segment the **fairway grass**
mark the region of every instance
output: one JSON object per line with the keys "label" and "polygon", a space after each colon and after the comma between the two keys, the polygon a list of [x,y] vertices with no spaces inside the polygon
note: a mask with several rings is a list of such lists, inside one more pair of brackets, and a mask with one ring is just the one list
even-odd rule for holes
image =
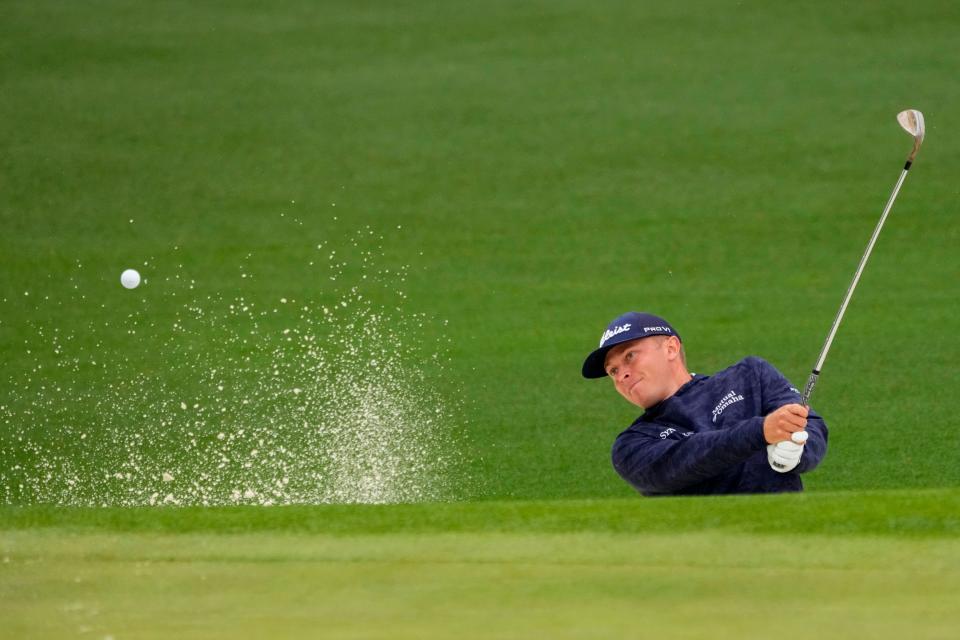
{"label": "fairway grass", "polygon": [[419,505],[196,509],[103,509],[3,508],[0,513],[0,612],[9,637],[253,638],[258,637],[381,638],[677,637],[694,638],[794,637],[947,638],[955,629],[955,606],[960,597],[960,490],[691,499],[554,501]]}
{"label": "fairway grass", "polygon": [[660,534],[562,534],[458,533],[417,536],[383,534],[352,537],[272,533],[220,535],[132,534],[81,534],[65,538],[57,531],[4,533],[4,591],[0,611],[14,637],[70,637],[87,631],[91,637],[184,638],[259,638],[308,637],[338,638],[561,637],[665,637],[722,638],[765,637],[775,629],[781,637],[868,638],[946,637],[955,627],[955,607],[960,594],[960,542],[953,540],[912,540],[702,533]]}

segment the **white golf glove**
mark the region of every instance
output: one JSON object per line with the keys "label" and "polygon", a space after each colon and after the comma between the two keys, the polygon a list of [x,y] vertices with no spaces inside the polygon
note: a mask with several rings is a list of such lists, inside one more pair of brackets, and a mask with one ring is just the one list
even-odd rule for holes
{"label": "white golf glove", "polygon": [[772,469],[778,472],[783,473],[791,471],[799,464],[803,451],[803,445],[790,441],[783,441],[776,444],[767,445],[768,457],[768,461]]}

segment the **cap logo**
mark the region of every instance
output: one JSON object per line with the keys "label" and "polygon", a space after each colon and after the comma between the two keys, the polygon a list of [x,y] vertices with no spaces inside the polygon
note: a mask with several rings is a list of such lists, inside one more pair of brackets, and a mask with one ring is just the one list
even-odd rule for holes
{"label": "cap logo", "polygon": [[650,327],[644,327],[643,330],[645,333],[654,332],[660,332],[673,333],[669,327],[661,326],[652,326]]}
{"label": "cap logo", "polygon": [[610,339],[619,334],[627,331],[631,328],[631,324],[628,323],[623,325],[616,327],[612,329],[607,329],[602,336],[599,347],[601,347]]}

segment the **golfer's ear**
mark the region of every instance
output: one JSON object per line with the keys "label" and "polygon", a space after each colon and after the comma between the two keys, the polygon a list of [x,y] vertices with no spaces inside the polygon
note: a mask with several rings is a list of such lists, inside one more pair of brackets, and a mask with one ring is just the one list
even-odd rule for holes
{"label": "golfer's ear", "polygon": [[675,336],[668,336],[666,340],[666,344],[668,352],[672,360],[675,357],[679,357],[680,349],[680,343],[679,339]]}

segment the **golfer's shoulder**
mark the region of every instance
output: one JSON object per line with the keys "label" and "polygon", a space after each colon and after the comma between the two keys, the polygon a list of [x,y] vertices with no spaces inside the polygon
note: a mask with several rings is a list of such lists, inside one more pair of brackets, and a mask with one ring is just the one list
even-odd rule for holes
{"label": "golfer's shoulder", "polygon": [[744,358],[712,376],[718,379],[722,379],[734,377],[754,376],[762,372],[767,371],[773,368],[769,362],[758,356],[751,355]]}

